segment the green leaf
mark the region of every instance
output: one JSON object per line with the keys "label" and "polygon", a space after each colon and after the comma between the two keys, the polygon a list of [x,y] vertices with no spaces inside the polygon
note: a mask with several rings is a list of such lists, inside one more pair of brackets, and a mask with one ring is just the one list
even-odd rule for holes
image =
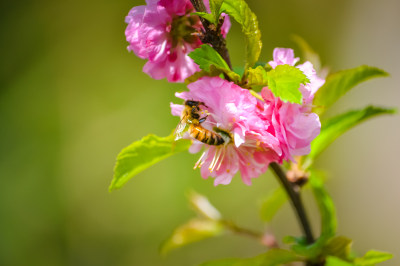
{"label": "green leaf", "polygon": [[209,13],[203,12],[193,12],[194,15],[197,15],[207,20],[213,24],[216,24],[215,21],[216,23],[214,15]]}
{"label": "green leaf", "polygon": [[354,264],[350,263],[333,256],[328,256],[326,260],[326,262],[325,266],[354,266]]}
{"label": "green leaf", "polygon": [[278,211],[284,204],[287,200],[287,195],[285,191],[280,187],[279,187],[262,203],[261,210],[260,212],[262,220],[267,221],[265,222],[270,222],[275,215]]}
{"label": "green leaf", "polygon": [[217,236],[221,234],[224,230],[223,225],[218,221],[207,219],[200,218],[202,219],[192,219],[187,223],[182,225],[174,230],[172,234],[161,246],[160,251],[162,254],[166,254],[172,250],[189,244],[195,242],[208,238]]}
{"label": "green leaf", "polygon": [[[224,73],[226,73],[222,70],[217,68],[213,65],[211,65],[210,68],[210,70],[208,71],[203,70],[196,72],[190,76],[185,79],[185,83],[188,84],[196,81],[200,78],[206,76],[212,77],[219,76]],[[238,79],[240,78],[239,76]]]}
{"label": "green leaf", "polygon": [[304,61],[308,61],[312,63],[314,68],[317,72],[321,69],[321,65],[320,58],[319,56],[303,38],[298,35],[295,34],[291,36],[292,40],[298,45],[302,53],[302,57]]}
{"label": "green leaf", "polygon": [[138,141],[134,142],[119,153],[115,167],[113,179],[109,188],[110,191],[121,187],[131,178],[154,164],[170,156],[177,153],[188,149],[191,144],[190,140],[182,140],[174,141],[174,136],[172,135],[165,137],[161,137],[151,134]]}
{"label": "green leaf", "polygon": [[233,258],[223,259],[212,261],[206,262],[199,265],[201,266],[260,266],[264,265],[262,264],[264,260],[265,255],[263,254],[253,258]]}
{"label": "green leaf", "polygon": [[218,68],[229,70],[230,70],[229,67],[225,61],[219,54],[218,52],[214,50],[211,46],[207,44],[204,44],[190,53],[189,52],[189,56],[193,59],[196,64],[198,64],[201,69],[206,71],[210,71],[210,65],[214,65]]}
{"label": "green leaf", "polygon": [[259,86],[266,86],[268,83],[268,74],[266,70],[262,66],[258,66],[255,68],[249,68],[248,71],[247,82],[246,87]]}
{"label": "green leaf", "polygon": [[288,263],[296,261],[301,261],[304,259],[293,252],[288,250],[278,249],[270,249],[269,251],[256,257],[252,258],[236,258],[224,259],[208,262],[201,264],[201,266],[274,266]]}
{"label": "green leaf", "polygon": [[321,114],[323,110],[329,107],[348,91],[354,87],[358,84],[372,78],[379,77],[383,77],[388,76],[388,73],[380,69],[364,65],[355,68],[341,71],[335,73],[328,76],[325,83],[316,93],[313,103],[316,107],[316,111]]}
{"label": "green leaf", "polygon": [[328,241],[324,247],[324,248],[323,252],[324,256],[334,256],[344,260],[348,260],[350,258],[352,242],[354,242],[350,239],[342,236],[337,236],[339,237],[335,237]]}
{"label": "green leaf", "polygon": [[303,261],[304,259],[303,257],[299,256],[292,251],[280,249],[270,249],[265,255],[263,263],[260,265],[265,266],[273,266],[280,265],[296,261]]}
{"label": "green leaf", "polygon": [[221,14],[221,7],[224,0],[211,0],[209,1],[210,5],[211,14],[213,15],[215,24],[216,25],[218,24],[219,18]]}
{"label": "green leaf", "polygon": [[226,74],[232,81],[236,83],[239,81],[240,77],[239,75],[232,71],[231,71],[229,67],[223,58],[209,45],[203,44],[198,48],[188,54],[200,68],[204,71],[208,72],[212,72],[212,66]]}
{"label": "green leaf", "polygon": [[331,144],[334,140],[347,131],[358,124],[368,119],[378,115],[387,114],[393,114],[397,111],[395,109],[375,107],[373,106],[369,106],[363,109],[350,111],[327,120],[322,122],[321,133],[311,142],[311,150],[310,154],[306,156],[303,166],[304,169],[308,168],[313,162],[315,158]]}
{"label": "green leaf", "polygon": [[287,102],[302,104],[302,95],[299,89],[300,85],[309,82],[309,81],[305,74],[299,69],[293,66],[285,64],[286,65],[279,65],[274,69],[268,72],[268,86],[269,88],[275,96],[281,98],[282,101]]}
{"label": "green leaf", "polygon": [[378,251],[374,250],[370,250],[361,258],[357,258],[354,260],[354,264],[357,266],[368,266],[377,264],[383,262],[387,260],[392,259],[393,255],[389,253],[385,252]]}
{"label": "green leaf", "polygon": [[233,69],[234,72],[236,73],[241,77],[243,76],[244,72],[244,67],[234,66]]}
{"label": "green leaf", "polygon": [[322,180],[318,177],[314,171],[312,171],[309,180],[311,187],[319,209],[321,216],[321,232],[320,236],[316,242],[317,242],[323,245],[330,239],[335,236],[337,226],[336,213],[335,207],[333,201],[325,189]]}
{"label": "green leaf", "polygon": [[253,66],[257,61],[259,57],[261,50],[262,46],[261,37],[261,33],[258,27],[258,21],[256,15],[252,12],[247,4],[244,0],[225,0],[222,6],[221,10],[226,13],[230,16],[234,18],[242,27],[242,31],[245,35],[246,49],[246,64],[245,69]]}

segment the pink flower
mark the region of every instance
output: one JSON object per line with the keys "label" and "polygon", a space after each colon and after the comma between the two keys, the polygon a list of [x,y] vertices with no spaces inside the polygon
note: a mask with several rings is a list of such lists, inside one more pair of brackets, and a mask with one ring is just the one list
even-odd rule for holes
{"label": "pink flower", "polygon": [[[194,153],[199,151],[204,147],[204,151],[194,168],[200,167],[202,177],[206,178],[210,176],[215,178],[214,184],[229,184],[235,174],[239,171],[244,184],[251,185],[251,178],[255,178],[266,171],[270,162],[277,161],[282,152],[280,148],[278,139],[267,131],[270,126],[269,122],[262,119],[258,114],[258,107],[257,100],[248,91],[232,83],[217,77],[205,77],[188,85],[189,92],[176,93],[176,96],[185,100],[191,100],[203,102],[202,110],[208,114],[207,119],[200,125],[204,128],[215,132],[215,127],[226,132],[225,143],[217,146],[205,144],[197,140],[193,140],[193,144],[190,151]],[[171,104],[172,114],[177,116],[181,115],[184,105]]]}
{"label": "pink flower", "polygon": [[[318,115],[311,112],[312,102],[315,92],[322,86],[325,81],[317,76],[315,70],[310,62],[305,62],[304,64],[297,66],[311,81],[305,85],[301,85],[299,89],[302,93],[303,97],[303,105],[295,104],[289,102],[285,103],[274,96],[267,86],[262,89],[262,96],[265,102],[263,105],[264,110],[260,112],[262,119],[272,124],[268,131],[278,139],[282,150],[280,161],[285,160],[294,160],[294,156],[305,155],[310,152],[310,142],[319,134],[321,126]],[[268,62],[274,69],[277,65],[286,64],[294,66],[298,59],[294,57],[293,49],[276,48],[274,51],[274,61]]]}
{"label": "pink flower", "polygon": [[[142,70],[156,80],[166,78],[170,82],[182,82],[186,78],[200,69],[187,54],[201,45],[200,39],[192,33],[199,32],[202,26],[197,16],[191,15],[194,12],[193,7],[189,0],[146,0],[147,6],[137,6],[131,9],[125,20],[128,25],[125,31],[126,38],[129,43],[128,50],[134,52],[138,57],[149,60]],[[224,24],[221,30],[225,37],[230,25],[228,15]]]}

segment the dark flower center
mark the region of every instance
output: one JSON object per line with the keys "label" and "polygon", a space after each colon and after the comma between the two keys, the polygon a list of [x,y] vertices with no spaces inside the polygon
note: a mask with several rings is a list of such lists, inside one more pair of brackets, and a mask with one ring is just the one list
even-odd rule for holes
{"label": "dark flower center", "polygon": [[185,15],[183,16],[175,16],[172,21],[170,25],[170,35],[172,42],[172,46],[175,47],[179,44],[183,42],[189,43],[193,43],[197,41],[198,37],[194,34],[197,30],[195,26],[199,24],[199,20],[197,16]]}

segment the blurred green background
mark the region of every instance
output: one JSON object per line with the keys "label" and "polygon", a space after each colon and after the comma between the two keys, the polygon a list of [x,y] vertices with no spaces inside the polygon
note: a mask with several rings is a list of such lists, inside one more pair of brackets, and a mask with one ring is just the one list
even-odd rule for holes
{"label": "blurred green background", "polygon": [[[90,0],[42,1],[2,1],[0,11],[1,46],[0,97],[0,265],[194,265],[213,258],[254,256],[265,249],[251,239],[229,235],[190,245],[163,257],[158,254],[159,245],[175,227],[195,215],[188,207],[185,192],[192,188],[208,196],[226,217],[245,227],[273,231],[279,239],[287,235],[298,235],[300,231],[289,205],[281,210],[270,225],[262,224],[258,215],[260,201],[278,184],[270,172],[253,181],[253,186],[245,186],[237,175],[231,185],[214,187],[211,180],[203,180],[192,167],[198,156],[183,153],[162,162],[137,176],[120,190],[109,194],[108,189],[116,156],[123,147],[151,132],[162,136],[170,133],[179,121],[170,115],[169,101],[180,102],[174,98],[174,91],[185,89],[183,85],[153,80],[140,71],[145,62],[126,50],[124,17],[132,6],[141,5],[144,1],[120,1]],[[366,64],[380,67],[392,74],[390,78],[374,80],[360,86],[336,104],[330,114],[371,104],[400,107],[400,30],[400,2],[396,0],[347,0],[325,1],[308,0],[260,1],[253,0],[248,2],[259,18],[264,46],[261,61],[271,60],[273,47],[295,47],[289,36],[294,33],[304,37],[321,56],[322,63],[334,71]],[[360,254],[371,248],[393,252],[396,257],[383,265],[400,265],[400,192],[399,156],[400,146],[400,119],[398,115],[371,120],[346,134],[327,150],[318,162],[318,166],[329,171],[328,189],[337,204],[339,233],[354,238],[354,247]],[[228,37],[228,45],[234,66],[243,64],[243,38],[238,25],[234,24]],[[306,199],[314,227],[318,228],[318,218],[311,196],[307,194]]]}

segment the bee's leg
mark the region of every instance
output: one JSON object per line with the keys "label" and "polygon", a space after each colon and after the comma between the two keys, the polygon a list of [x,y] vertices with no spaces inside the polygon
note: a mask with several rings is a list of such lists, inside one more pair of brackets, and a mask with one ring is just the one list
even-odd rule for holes
{"label": "bee's leg", "polygon": [[199,102],[199,105],[201,105],[207,108],[208,108],[207,104],[206,106],[204,102]]}
{"label": "bee's leg", "polygon": [[200,119],[199,118],[199,123],[203,123],[206,119],[208,116],[207,114],[206,116]]}

